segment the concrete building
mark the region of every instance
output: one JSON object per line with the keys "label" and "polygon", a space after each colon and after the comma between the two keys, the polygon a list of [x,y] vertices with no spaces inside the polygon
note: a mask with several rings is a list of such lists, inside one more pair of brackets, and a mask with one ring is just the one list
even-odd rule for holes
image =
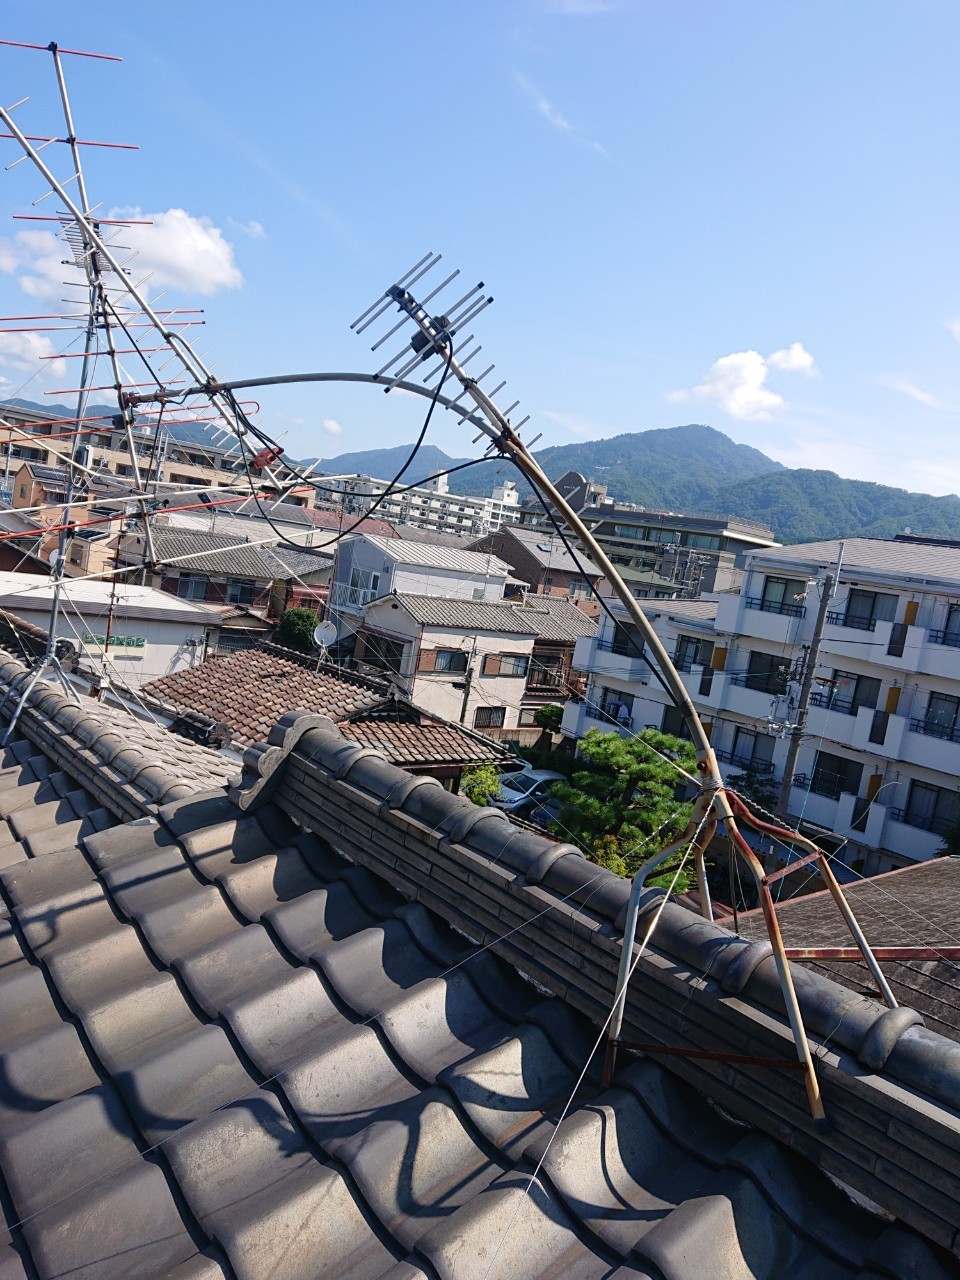
{"label": "concrete building", "polygon": [[[220,621],[218,613],[143,585],[95,580],[72,582],[67,578],[64,583],[55,635],[70,644],[84,666],[98,670],[107,651],[106,675],[134,689],[164,674],[200,665],[209,646],[215,643]],[[53,588],[50,582],[30,574],[4,572],[0,574],[0,608],[48,631]]]}
{"label": "concrete building", "polygon": [[[487,498],[453,494],[449,490],[448,476],[441,476],[431,482],[408,488],[402,486],[377,506],[377,516],[388,521],[441,532],[451,532],[475,538],[518,519],[520,508],[517,486],[510,480],[496,486]],[[323,481],[329,488],[339,490],[343,497],[335,508],[351,516],[363,516],[391,486],[391,482],[364,475],[356,475]],[[324,504],[333,508],[336,499]]]}
{"label": "concrete building", "polygon": [[[796,718],[801,678],[827,573],[840,575],[827,611],[806,726],[790,795],[789,813],[858,870],[869,875],[935,856],[960,819],[960,546],[895,540],[851,539],[756,551],[748,556],[741,591],[720,593],[713,600],[664,602],[650,616],[683,675],[701,717],[711,725],[712,744],[733,777],[747,768],[779,785],[787,752],[786,731]],[[679,733],[680,718],[648,671],[635,636],[603,619],[596,640],[579,642],[573,665],[590,674],[585,700],[565,708],[564,731],[576,737],[593,725],[633,732],[648,725]]]}

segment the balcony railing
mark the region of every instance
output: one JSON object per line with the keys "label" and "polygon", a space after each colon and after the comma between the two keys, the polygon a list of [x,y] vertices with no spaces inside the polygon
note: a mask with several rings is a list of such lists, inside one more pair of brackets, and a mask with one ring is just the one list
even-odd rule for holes
{"label": "balcony railing", "polygon": [[632,715],[620,710],[620,704],[607,704],[603,705],[589,702],[584,702],[585,713],[592,718],[601,720],[606,723],[618,727],[631,728],[633,723]]}
{"label": "balcony railing", "polygon": [[744,597],[744,608],[792,617],[801,618],[806,616],[806,607],[794,602],[769,600],[759,597]]}
{"label": "balcony railing", "polygon": [[358,587],[340,583],[334,585],[332,595],[333,604],[342,608],[361,608],[383,593],[379,589]]}
{"label": "balcony railing", "polygon": [[632,644],[626,644],[621,641],[613,641],[598,637],[595,642],[596,648],[599,650],[612,653],[630,660],[643,659],[644,653],[642,648]]}
{"label": "balcony railing", "polygon": [[810,698],[810,705],[822,708],[842,714],[855,716],[861,707],[869,707],[869,709],[876,709],[866,702],[859,702],[854,699],[838,698],[828,693],[813,693]]}
{"label": "balcony railing", "polygon": [[901,808],[890,809],[890,816],[892,820],[946,837],[951,834],[957,824],[957,818],[942,815],[917,813]]}
{"label": "balcony railing", "polygon": [[857,630],[874,632],[876,625],[876,619],[847,614],[841,611],[828,611],[826,615],[826,622],[831,625]]}
{"label": "balcony railing", "polygon": [[960,632],[952,630],[940,629],[928,632],[929,643],[946,646],[960,648]]}
{"label": "balcony railing", "polygon": [[729,677],[731,684],[774,696],[781,696],[786,693],[786,683],[781,678],[761,673],[754,674],[748,673],[737,673]]}
{"label": "balcony railing", "polygon": [[802,790],[810,791],[810,779],[809,775],[801,773],[802,774],[795,774],[792,779],[792,787]]}
{"label": "balcony railing", "polygon": [[772,761],[756,759],[726,750],[715,750],[714,754],[718,761],[726,762],[742,769],[765,775],[774,775],[774,769]]}
{"label": "balcony railing", "polygon": [[535,664],[531,666],[527,681],[527,689],[536,689],[559,690],[564,688],[566,684],[563,671],[558,669],[540,667]]}
{"label": "balcony railing", "polygon": [[923,719],[911,719],[909,725],[910,731],[934,737],[945,741],[960,742],[960,725],[955,723],[949,724]]}

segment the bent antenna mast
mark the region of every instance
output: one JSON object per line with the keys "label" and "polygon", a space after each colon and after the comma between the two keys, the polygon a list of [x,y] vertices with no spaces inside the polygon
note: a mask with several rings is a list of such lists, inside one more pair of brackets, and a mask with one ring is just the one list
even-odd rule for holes
{"label": "bent antenna mast", "polygon": [[[493,450],[508,459],[552,505],[602,571],[656,663],[664,685],[682,715],[696,750],[699,788],[691,821],[681,840],[660,851],[639,870],[633,882],[624,935],[613,1016],[609,1028],[605,1075],[612,1076],[622,1026],[644,881],[653,869],[681,849],[693,845],[704,916],[713,919],[705,869],[705,850],[718,829],[723,829],[755,880],[768,929],[799,1066],[803,1070],[809,1106],[815,1121],[824,1121],[822,1101],[788,959],[779,929],[770,884],[778,874],[768,875],[738,828],[738,818],[754,828],[775,833],[807,852],[789,870],[812,862],[823,876],[888,1006],[896,1007],[895,998],[835,878],[823,851],[793,830],[774,828],[755,817],[744,802],[726,789],[710,741],[692,701],[659,636],[596,539],[539,466],[518,431],[528,418],[514,426],[509,419],[518,402],[501,411],[493,400],[505,385],[502,381],[488,392],[481,384],[494,372],[492,364],[475,378],[464,368],[482,349],[471,336],[458,342],[461,356],[454,355],[453,340],[493,299],[485,295],[482,282],[449,304],[438,299],[460,273],[455,271],[419,300],[411,290],[439,265],[440,254],[427,254],[356,319],[351,328],[362,334],[395,307],[401,317],[371,346],[374,352],[403,330],[407,341],[378,372],[378,377],[391,376],[385,391],[418,374],[425,384],[449,373],[463,388],[454,401],[468,402],[460,421],[471,416],[470,404],[482,415],[478,440],[485,436]],[[647,1045],[646,1051],[667,1053],[671,1050]]]}

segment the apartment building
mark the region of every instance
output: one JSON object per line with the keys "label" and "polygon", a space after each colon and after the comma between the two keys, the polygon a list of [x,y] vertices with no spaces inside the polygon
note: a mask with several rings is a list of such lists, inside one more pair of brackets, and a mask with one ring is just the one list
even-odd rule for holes
{"label": "apartment building", "polygon": [[[459,534],[465,537],[477,538],[519,518],[519,498],[515,482],[506,481],[496,486],[488,497],[456,495],[450,492],[448,477],[442,476],[420,486],[398,489],[377,506],[377,514],[385,520],[432,531]],[[325,504],[355,517],[365,515],[374,503],[391,488],[391,482],[363,475],[353,475],[323,481],[329,488],[338,490],[342,497],[339,501],[331,500]]]}
{"label": "apartment building", "polygon": [[[236,452],[212,443],[201,424],[173,424],[157,433],[153,426],[139,425],[133,431],[134,451],[140,476],[178,486],[226,486],[247,476]],[[0,502],[12,504],[15,494],[12,478],[24,462],[49,467],[63,467],[70,458],[77,427],[58,413],[16,405],[0,404],[0,465],[3,469]],[[106,412],[106,405],[92,408],[83,434],[83,463],[97,475],[128,480],[136,478],[127,435],[116,415]],[[291,494],[285,501],[306,507],[313,504],[312,491]]]}
{"label": "apartment building", "polygon": [[[803,673],[828,573],[837,579],[825,616],[805,731],[790,791],[788,812],[857,870],[869,875],[935,856],[960,819],[960,545],[907,540],[850,539],[755,551],[748,554],[741,591],[719,593],[711,600],[665,602],[649,615],[679,668],[722,762],[733,776],[752,769],[779,787],[787,754],[789,727],[796,722]],[[648,725],[681,732],[679,716],[649,672],[638,637],[604,619],[594,641],[579,641],[573,665],[590,674],[584,700],[565,707],[564,731],[575,737],[594,725],[632,733]]]}

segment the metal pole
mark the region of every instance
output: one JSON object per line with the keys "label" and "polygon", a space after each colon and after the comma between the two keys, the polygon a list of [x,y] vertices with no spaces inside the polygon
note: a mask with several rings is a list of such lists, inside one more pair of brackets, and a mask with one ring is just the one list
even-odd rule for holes
{"label": "metal pole", "polygon": [[808,654],[799,696],[795,722],[791,728],[789,742],[778,799],[778,810],[783,816],[787,814],[792,784],[809,710],[809,704],[818,661],[828,607],[832,596],[835,579],[833,574],[827,574],[822,584],[822,592],[810,647]]}

